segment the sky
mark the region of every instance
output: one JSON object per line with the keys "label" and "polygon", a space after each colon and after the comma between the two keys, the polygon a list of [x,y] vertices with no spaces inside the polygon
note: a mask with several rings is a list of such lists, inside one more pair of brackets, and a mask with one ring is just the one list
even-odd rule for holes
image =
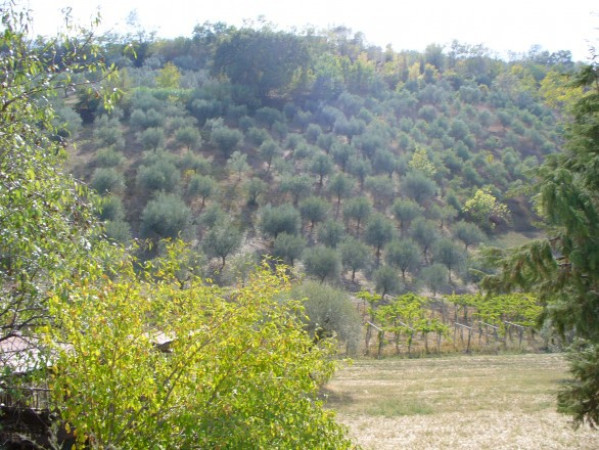
{"label": "sky", "polygon": [[430,44],[448,45],[454,40],[469,44],[483,44],[499,56],[508,57],[508,52],[526,53],[536,44],[549,51],[570,50],[577,61],[589,61],[591,45],[599,49],[599,2],[595,0],[506,0],[489,2],[481,0],[278,0],[85,0],[16,0],[33,10],[34,32],[41,34],[54,34],[61,23],[60,9],[66,6],[72,7],[75,18],[85,25],[99,6],[102,19],[102,29],[123,32],[127,29],[127,17],[135,10],[139,25],[147,31],[154,31],[158,37],[191,36],[194,26],[206,22],[222,22],[240,27],[247,20],[254,20],[261,16],[283,30],[294,29],[301,30],[308,26],[324,29],[342,25],[363,34],[367,43],[383,47],[389,44],[396,50],[413,50],[422,51]]}

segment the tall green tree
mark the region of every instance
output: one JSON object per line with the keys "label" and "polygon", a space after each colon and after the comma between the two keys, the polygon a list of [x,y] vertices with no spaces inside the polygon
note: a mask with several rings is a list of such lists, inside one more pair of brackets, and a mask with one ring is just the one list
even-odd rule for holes
{"label": "tall green tree", "polygon": [[221,151],[227,160],[233,152],[240,144],[243,138],[243,134],[239,130],[230,128],[226,126],[217,126],[210,132],[210,142],[214,145]]}
{"label": "tall green tree", "polygon": [[335,217],[338,217],[339,212],[342,198],[346,198],[351,195],[354,183],[349,177],[342,173],[336,173],[331,179],[328,184],[327,189],[328,193],[336,199],[335,204]]}
{"label": "tall green tree", "polygon": [[448,281],[452,283],[452,271],[460,271],[465,264],[465,255],[461,248],[452,239],[446,238],[442,238],[435,242],[433,249],[433,258],[435,262],[445,265],[448,270]]}
{"label": "tall green tree", "polygon": [[323,185],[324,178],[332,172],[334,166],[333,162],[329,156],[324,153],[319,153],[310,161],[310,171],[318,177],[318,185],[320,190]]}
{"label": "tall green tree", "polygon": [[599,68],[595,63],[582,69],[576,79],[576,85],[584,87],[586,92],[573,109],[573,122],[568,125],[566,146],[563,152],[549,156],[538,170],[536,182],[532,191],[537,193],[536,204],[544,219],[547,237],[508,251],[497,251],[492,255],[499,272],[484,279],[484,287],[494,291],[521,289],[527,292],[535,292],[546,308],[544,316],[557,326],[559,333],[573,332],[578,338],[570,353],[571,369],[574,379],[562,389],[558,396],[558,406],[561,411],[572,415],[577,425],[586,422],[595,428],[599,423],[599,322],[597,312],[599,308],[599,197],[599,90]]}
{"label": "tall green tree", "polygon": [[423,208],[413,200],[409,199],[398,198],[394,202],[391,209],[400,226],[400,231],[403,237],[413,221],[415,219],[423,213]]}
{"label": "tall green tree", "polygon": [[178,195],[161,192],[154,199],[150,200],[142,212],[140,228],[140,236],[156,240],[167,238],[176,238],[187,229],[191,221],[191,211],[185,203]]}
{"label": "tall green tree", "polygon": [[295,262],[302,254],[306,245],[306,240],[300,235],[289,234],[283,231],[282,233],[278,234],[275,240],[274,239],[272,254],[275,258],[280,258],[284,263],[293,267]]}
{"label": "tall green tree", "polygon": [[317,227],[317,234],[318,242],[328,247],[336,248],[339,243],[345,240],[345,229],[342,223],[332,219],[328,219]]}
{"label": "tall green tree", "polygon": [[[259,30],[244,28],[232,32],[220,41],[214,55],[213,73],[226,75],[232,83],[241,85],[250,90],[259,98],[263,99],[276,94],[281,95],[301,86],[302,74],[309,70],[310,55],[306,46],[306,41],[292,33],[277,31],[265,27]],[[300,85],[294,86],[294,82]]]}
{"label": "tall green tree", "polygon": [[[2,28],[0,37],[0,342],[17,333],[26,335],[39,326],[49,323],[51,316],[48,303],[49,297],[68,288],[73,278],[92,279],[92,273],[98,273],[99,227],[92,208],[92,196],[82,184],[66,173],[63,166],[65,155],[53,123],[56,116],[52,104],[53,98],[59,93],[88,86],[101,102],[104,95],[99,83],[87,83],[91,76],[99,81],[105,73],[104,67],[97,58],[99,50],[91,32],[77,37],[63,36],[48,40],[39,40],[34,43],[28,40],[29,16],[10,2],[2,2],[0,9]],[[72,77],[75,72],[79,74],[79,83]]]}

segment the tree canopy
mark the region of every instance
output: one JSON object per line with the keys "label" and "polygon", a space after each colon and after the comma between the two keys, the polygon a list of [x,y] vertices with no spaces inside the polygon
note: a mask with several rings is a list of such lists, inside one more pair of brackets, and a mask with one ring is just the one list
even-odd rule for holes
{"label": "tree canopy", "polygon": [[568,142],[564,151],[548,157],[537,173],[537,180],[534,187],[538,209],[543,216],[547,237],[511,251],[492,255],[501,271],[485,280],[485,286],[490,290],[517,289],[536,292],[546,307],[544,317],[552,322],[561,333],[572,332],[578,337],[571,350],[573,381],[559,393],[559,408],[563,411],[572,414],[577,423],[587,422],[593,426],[599,425],[599,404],[596,400],[599,389],[599,329],[597,318],[599,307],[599,276],[597,270],[599,258],[599,176],[597,163],[599,136],[599,68],[593,64],[581,70],[575,82],[576,86],[585,88],[586,92],[573,109],[573,120],[567,131]]}
{"label": "tree canopy", "polygon": [[[301,303],[291,300],[282,304],[277,296],[289,288],[284,267],[274,273],[267,268],[257,268],[242,287],[222,289],[199,278],[189,246],[181,241],[159,244],[161,257],[146,263],[133,256],[136,247],[121,247],[105,240],[94,206],[99,200],[63,169],[63,146],[52,123],[56,113],[50,97],[80,87],[95,90],[100,99],[103,68],[91,34],[65,40],[29,42],[26,38],[26,18],[11,1],[2,4],[2,33],[0,37],[0,232],[0,341],[19,335],[39,344],[31,363],[36,369],[24,377],[9,378],[11,367],[2,360],[1,383],[17,393],[19,386],[49,386],[48,408],[53,412],[47,438],[59,447],[75,444],[79,447],[113,448],[351,448],[343,428],[335,423],[333,412],[324,408],[317,392],[333,373],[332,346],[325,342],[316,345],[304,327]],[[145,208],[142,233],[173,237],[188,224],[189,212],[183,201],[161,191]],[[223,262],[230,245],[223,251],[211,249]],[[148,153],[148,160],[158,157],[155,151]],[[121,219],[117,206],[112,218]],[[70,77],[76,72],[79,82]]]}
{"label": "tree canopy", "polygon": [[150,448],[157,447],[256,448],[294,447],[311,448],[351,448],[342,428],[335,423],[333,411],[325,410],[317,396],[319,388],[333,373],[334,364],[326,357],[333,348],[327,344],[314,345],[301,320],[301,306],[297,301],[280,302],[277,297],[289,288],[281,271],[273,274],[263,269],[251,276],[246,285],[229,291],[207,285],[200,278],[189,276],[183,287],[177,274],[182,268],[178,263],[185,252],[184,243],[178,242],[167,249],[167,255],[144,275],[136,276],[128,262],[118,267],[114,278],[97,290],[76,282],[68,296],[68,303],[58,296],[51,298],[52,312],[63,326],[48,329],[50,343],[69,343],[68,349],[58,344],[54,350],[59,355],[51,381],[53,398],[61,413],[60,419],[69,429],[76,430],[76,442],[91,440],[99,448]]}

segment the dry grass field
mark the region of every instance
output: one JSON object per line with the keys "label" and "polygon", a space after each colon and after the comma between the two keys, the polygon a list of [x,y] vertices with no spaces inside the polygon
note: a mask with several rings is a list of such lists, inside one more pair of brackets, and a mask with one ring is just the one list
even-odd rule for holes
{"label": "dry grass field", "polygon": [[567,364],[559,354],[521,354],[523,355],[455,356],[415,359],[357,360],[351,365],[340,368],[333,380],[327,385],[328,405],[338,411],[338,420],[349,427],[352,439],[366,449],[599,449],[599,432],[585,427],[573,430],[569,418],[556,412],[555,394],[561,382],[567,378]]}

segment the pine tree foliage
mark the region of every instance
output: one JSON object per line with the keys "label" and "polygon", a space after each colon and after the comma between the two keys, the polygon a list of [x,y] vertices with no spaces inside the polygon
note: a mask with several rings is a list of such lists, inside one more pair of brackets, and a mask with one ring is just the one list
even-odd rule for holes
{"label": "pine tree foliage", "polygon": [[578,338],[571,350],[571,369],[575,379],[559,393],[559,410],[572,414],[577,425],[586,422],[594,427],[599,425],[599,387],[597,347],[599,343],[599,90],[599,67],[595,64],[580,70],[574,86],[585,88],[586,92],[573,109],[573,120],[567,131],[567,145],[562,153],[551,155],[539,169],[535,186],[537,206],[545,219],[547,238],[508,252],[496,252],[492,257],[499,265],[499,273],[485,279],[484,284],[489,290],[520,289],[536,292],[546,307],[543,317],[551,320],[562,334],[572,332]]}

